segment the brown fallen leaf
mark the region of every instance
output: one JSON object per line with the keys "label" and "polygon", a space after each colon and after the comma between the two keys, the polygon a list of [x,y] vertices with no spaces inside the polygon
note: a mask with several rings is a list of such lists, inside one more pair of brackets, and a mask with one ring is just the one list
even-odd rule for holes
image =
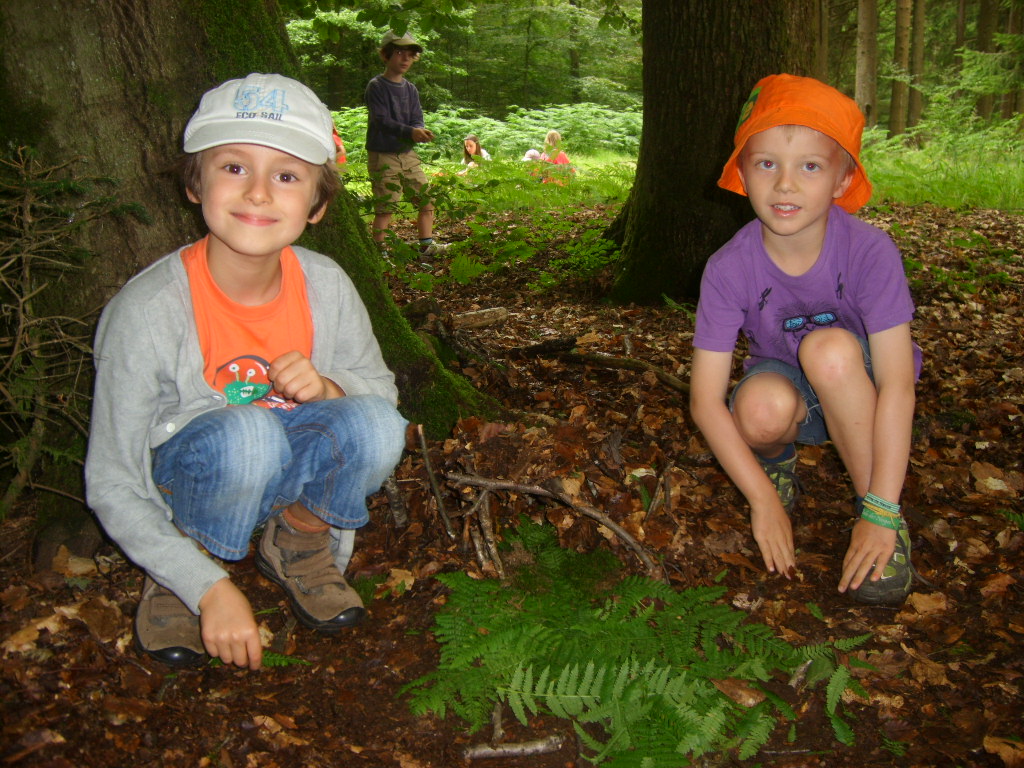
{"label": "brown fallen leaf", "polygon": [[930,615],[939,613],[943,613],[949,610],[949,601],[947,596],[942,593],[935,593],[927,594],[915,592],[907,597],[903,611],[909,609],[919,615]]}
{"label": "brown fallen leaf", "polygon": [[65,545],[61,545],[58,549],[51,562],[51,567],[54,572],[69,578],[81,577],[96,573],[98,569],[94,560],[73,555]]}
{"label": "brown fallen leaf", "polygon": [[1024,742],[997,736],[985,736],[983,740],[983,746],[988,753],[998,755],[1006,768],[1021,768],[1024,764]]}
{"label": "brown fallen leaf", "polygon": [[1004,573],[997,573],[983,580],[980,589],[981,594],[985,597],[989,597],[993,595],[999,595],[1005,593],[1007,589],[1017,583],[1017,580],[1008,574]]}
{"label": "brown fallen leaf", "polygon": [[710,680],[718,690],[740,705],[748,708],[755,706],[765,700],[766,696],[763,692],[748,685],[745,681],[733,678],[725,678],[718,680],[714,679]]}
{"label": "brown fallen leaf", "polygon": [[62,615],[53,614],[35,619],[26,626],[12,634],[0,645],[0,649],[5,653],[23,653],[33,650],[40,633],[44,629],[54,634],[64,626],[64,619]]}

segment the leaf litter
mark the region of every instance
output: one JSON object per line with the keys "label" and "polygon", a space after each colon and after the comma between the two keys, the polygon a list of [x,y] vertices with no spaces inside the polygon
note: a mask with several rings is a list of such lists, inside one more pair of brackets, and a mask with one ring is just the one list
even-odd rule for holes
{"label": "leaf litter", "polygon": [[[429,627],[446,594],[433,575],[458,568],[478,578],[495,577],[494,564],[476,553],[470,511],[481,490],[448,479],[458,474],[557,491],[570,505],[515,489],[489,491],[496,538],[522,515],[554,525],[563,545],[580,549],[609,548],[637,573],[645,567],[619,534],[577,508],[596,509],[662,563],[663,573],[675,587],[727,586],[726,600],[792,643],[818,643],[872,632],[850,667],[869,697],[846,697],[856,742],[846,747],[833,740],[820,691],[798,714],[793,741],[782,728],[756,758],[763,766],[1024,766],[1024,625],[1022,413],[1024,406],[1024,215],[918,207],[871,208],[865,216],[891,232],[905,254],[918,312],[912,328],[925,358],[914,423],[914,448],[903,501],[913,537],[915,565],[925,580],[898,610],[857,605],[835,591],[852,517],[852,491],[832,446],[801,447],[798,472],[806,489],[793,516],[800,571],[792,581],[765,573],[752,538],[743,500],[714,460],[687,413],[686,396],[670,384],[688,378],[692,318],[678,307],[614,307],[601,301],[608,274],[569,281],[545,294],[528,289],[547,259],[557,257],[558,241],[527,263],[484,274],[469,284],[443,283],[432,294],[444,316],[494,307],[508,310],[503,324],[454,333],[465,352],[453,366],[509,409],[501,421],[467,417],[447,439],[429,442],[431,465],[457,536],[447,536],[421,454],[407,452],[395,476],[410,524],[396,528],[383,492],[372,497],[371,523],[359,533],[350,575],[377,585],[367,622],[336,638],[323,638],[296,627],[279,592],[258,574],[249,558],[231,566],[233,576],[253,602],[268,652],[309,663],[269,666],[258,674],[213,665],[194,671],[171,671],[137,654],[130,631],[142,575],[107,544],[91,559],[60,550],[48,568],[32,570],[31,517],[47,497],[39,495],[0,527],[0,761],[16,766],[380,766],[412,768],[469,765],[462,753],[487,735],[467,733],[457,718],[414,717],[399,694],[401,687],[429,671],[438,655]],[[504,739],[515,743],[566,735],[556,752],[501,759],[502,768],[578,765],[574,739],[559,720],[535,718],[526,729],[506,715]],[[610,214],[599,209],[573,212],[566,241]],[[572,338],[576,355],[523,353],[538,342]],[[423,297],[397,278],[391,281],[400,305]],[[737,701],[757,698],[738,681],[719,680]],[[643,361],[638,370],[601,364],[602,356]],[[740,765],[734,755],[724,755],[719,765]]]}

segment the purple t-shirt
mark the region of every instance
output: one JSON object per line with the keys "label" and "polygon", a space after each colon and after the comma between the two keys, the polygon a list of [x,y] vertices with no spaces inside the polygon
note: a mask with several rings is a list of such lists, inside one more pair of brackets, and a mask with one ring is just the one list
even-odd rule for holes
{"label": "purple t-shirt", "polygon": [[[736,235],[709,259],[702,277],[693,343],[696,348],[719,352],[733,352],[740,330],[750,343],[746,368],[766,359],[779,360],[798,367],[797,349],[802,338],[817,328],[839,327],[864,338],[912,320],[914,308],[898,249],[887,234],[849,214],[837,206],[831,206],[822,252],[814,265],[801,276],[788,275],[776,266],[764,248],[760,221],[756,219],[739,230]],[[915,375],[921,374],[921,350],[914,345]]]}

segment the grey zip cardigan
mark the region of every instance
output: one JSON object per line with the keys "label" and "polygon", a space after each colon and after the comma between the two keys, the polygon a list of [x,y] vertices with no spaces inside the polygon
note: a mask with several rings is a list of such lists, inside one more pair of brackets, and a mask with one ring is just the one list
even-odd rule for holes
{"label": "grey zip cardigan", "polygon": [[[179,250],[161,258],[127,282],[104,309],[99,322],[94,349],[96,380],[85,472],[87,501],[107,532],[129,558],[198,614],[199,600],[214,583],[229,574],[179,531],[150,474],[152,451],[175,435],[196,416],[227,405],[224,397],[206,382],[187,276]],[[348,275],[328,257],[299,247],[293,247],[304,273],[314,329],[312,363],[320,373],[336,382],[348,395],[375,394],[397,405],[395,378],[384,362],[365,307]],[[351,537],[334,530],[335,559],[343,569],[351,549]]]}

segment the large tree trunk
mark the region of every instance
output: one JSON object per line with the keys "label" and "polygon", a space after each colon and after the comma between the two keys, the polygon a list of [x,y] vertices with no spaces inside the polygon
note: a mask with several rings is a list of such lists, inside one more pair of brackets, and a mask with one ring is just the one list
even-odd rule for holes
{"label": "large tree trunk", "polygon": [[731,152],[733,133],[741,107],[757,79],[772,73],[809,74],[815,60],[816,1],[762,2],[751,0],[691,0],[682,4],[673,0],[645,0],[642,8],[644,121],[634,186],[619,218],[609,229],[609,236],[621,243],[625,264],[612,293],[619,302],[651,303],[660,301],[663,293],[673,297],[696,297],[705,260],[751,216],[748,201],[715,186],[722,166]]}
{"label": "large tree trunk", "polygon": [[857,45],[855,91],[855,99],[865,118],[868,128],[877,124],[877,99],[878,47],[877,41],[878,29],[878,0],[859,0],[857,19]]}
{"label": "large tree trunk", "polygon": [[[224,80],[258,70],[299,76],[274,0],[94,0],[88,3],[39,3],[32,0],[5,0],[0,6],[4,45],[2,53],[4,118],[0,145],[34,146],[45,164],[55,165],[79,156],[70,173],[113,178],[120,201],[141,204],[147,220],[107,217],[84,231],[82,246],[91,254],[64,295],[50,295],[69,315],[94,313],[132,274],[164,254],[201,236],[204,228],[195,208],[186,202],[173,166],[181,153],[182,129],[204,91]],[[447,372],[400,315],[382,279],[380,262],[350,195],[343,193],[323,222],[308,231],[303,242],[337,259],[356,282],[371,314],[384,354],[400,383],[402,413],[426,425],[431,435],[444,435],[463,411],[482,407],[485,401],[463,381]]]}

